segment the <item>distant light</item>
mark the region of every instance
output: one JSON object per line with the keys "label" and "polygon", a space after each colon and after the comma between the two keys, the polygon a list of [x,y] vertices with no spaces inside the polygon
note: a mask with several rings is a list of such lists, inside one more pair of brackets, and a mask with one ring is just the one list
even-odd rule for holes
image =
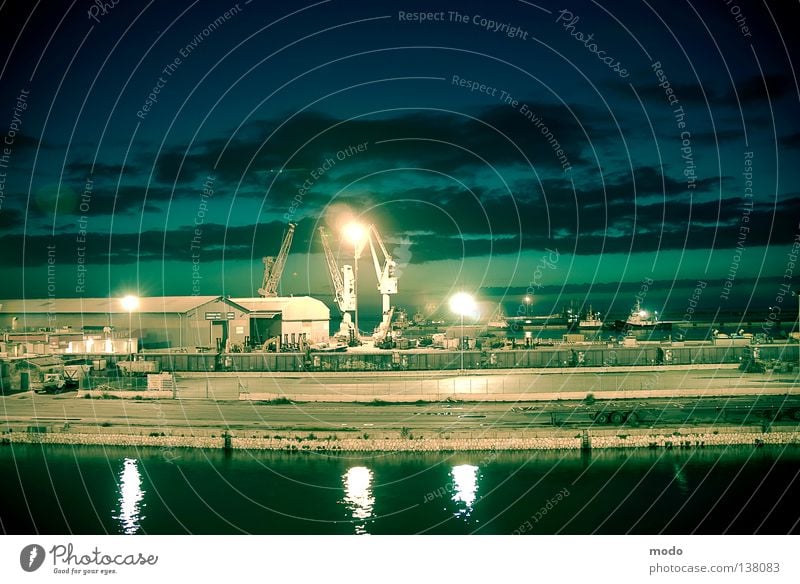
{"label": "distant light", "polygon": [[346,225],[344,229],[344,234],[347,240],[348,240],[355,245],[360,245],[366,237],[366,230],[364,226],[358,223],[353,222]]}
{"label": "distant light", "polygon": [[527,295],[524,297],[524,301],[527,303],[530,303],[532,300],[531,296]]}
{"label": "distant light", "polygon": [[463,316],[474,314],[476,310],[476,306],[475,299],[469,294],[465,292],[460,292],[452,296],[449,302],[450,310],[456,314]]}
{"label": "distant light", "polygon": [[121,303],[123,307],[126,311],[131,312],[135,310],[139,307],[139,297],[132,295],[127,295],[121,299]]}
{"label": "distant light", "polygon": [[645,318],[647,315],[647,311],[643,310],[642,309],[639,313],[639,316],[643,318]]}

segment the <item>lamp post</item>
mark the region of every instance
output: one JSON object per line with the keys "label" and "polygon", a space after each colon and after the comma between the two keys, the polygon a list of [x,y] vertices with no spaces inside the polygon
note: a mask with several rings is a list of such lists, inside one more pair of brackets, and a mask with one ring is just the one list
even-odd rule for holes
{"label": "lamp post", "polygon": [[354,283],[353,287],[355,308],[354,309],[354,325],[356,338],[360,338],[360,332],[358,320],[358,262],[360,255],[365,243],[367,232],[363,225],[353,222],[345,226],[344,231],[345,237],[354,245]]}
{"label": "lamp post", "polygon": [[464,292],[460,292],[451,297],[449,304],[451,311],[460,316],[460,322],[461,328],[460,333],[460,369],[464,371],[464,316],[468,314],[474,314],[476,308],[474,298],[469,294]]}
{"label": "lamp post", "polygon": [[128,344],[129,354],[132,354],[132,312],[138,308],[139,304],[139,298],[133,295],[127,295],[122,298],[121,303],[123,307],[128,313],[129,317],[128,338]]}

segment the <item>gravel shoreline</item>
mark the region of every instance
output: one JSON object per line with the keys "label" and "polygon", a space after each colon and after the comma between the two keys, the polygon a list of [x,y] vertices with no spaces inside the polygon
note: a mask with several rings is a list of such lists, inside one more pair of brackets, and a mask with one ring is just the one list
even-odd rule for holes
{"label": "gravel shoreline", "polygon": [[[550,435],[492,436],[478,437],[457,434],[439,435],[428,433],[401,435],[397,432],[376,436],[331,432],[319,436],[306,432],[285,432],[281,435],[259,437],[240,432],[197,435],[166,435],[154,427],[152,432],[126,433],[110,428],[99,428],[94,432],[68,430],[53,432],[6,431],[0,437],[0,444],[41,444],[152,447],[167,451],[184,448],[247,450],[368,452],[512,451],[539,450],[577,450],[587,446],[580,431],[561,432]],[[639,448],[661,449],[682,448],[696,448],[738,445],[781,445],[800,444],[800,431],[789,429],[766,432],[738,428],[730,430],[692,429],[678,432],[654,429],[624,429],[622,433],[587,433],[591,449]]]}

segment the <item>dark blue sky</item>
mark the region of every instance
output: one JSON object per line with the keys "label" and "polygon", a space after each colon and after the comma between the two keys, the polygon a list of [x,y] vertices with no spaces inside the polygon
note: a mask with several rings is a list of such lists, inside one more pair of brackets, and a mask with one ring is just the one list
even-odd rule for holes
{"label": "dark blue sky", "polygon": [[[698,279],[706,283],[701,306],[758,310],[776,303],[783,285],[798,287],[789,256],[799,229],[800,94],[795,71],[797,4],[750,2],[415,2],[121,2],[103,11],[87,0],[70,3],[5,2],[0,7],[3,64],[0,70],[0,130],[11,142],[0,185],[0,238],[4,251],[0,297],[46,297],[49,275],[57,295],[192,294],[192,260],[201,267],[201,294],[253,295],[260,284],[262,255],[276,253],[288,218],[299,223],[294,248],[281,286],[284,293],[330,294],[315,228],[324,223],[335,233],[346,215],[376,223],[401,262],[399,305],[436,308],[456,287],[512,309],[529,286],[537,295],[537,312],[548,313],[570,300],[625,312],[649,279],[646,303],[680,319]],[[362,269],[362,290],[372,290],[371,273]],[[378,295],[364,292],[363,302],[378,304]],[[412,19],[421,11],[432,14],[424,23]],[[555,249],[559,261],[542,266]]]}

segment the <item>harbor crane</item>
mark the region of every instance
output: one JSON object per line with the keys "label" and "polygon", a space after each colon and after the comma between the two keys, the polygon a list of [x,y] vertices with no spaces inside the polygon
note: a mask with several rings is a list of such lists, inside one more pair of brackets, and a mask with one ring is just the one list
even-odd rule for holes
{"label": "harbor crane", "polygon": [[285,267],[292,241],[296,225],[295,223],[289,223],[277,256],[270,256],[261,258],[264,264],[264,272],[262,285],[258,290],[258,294],[262,297],[276,297],[279,282]]}
{"label": "harbor crane", "polygon": [[[394,309],[390,297],[398,292],[398,280],[395,260],[388,251],[379,232],[374,225],[370,225],[365,229],[354,223],[354,230],[360,236],[353,239],[356,246],[355,258],[356,262],[361,249],[368,244],[370,249],[377,280],[377,288],[382,297],[382,315],[381,320],[372,337],[378,344],[389,340]],[[357,297],[354,266],[344,265],[340,268],[333,253],[324,226],[319,229],[329,274],[334,292],[335,302],[343,316],[340,335],[349,337],[352,342],[357,335],[354,323],[350,316],[351,310],[355,315],[357,304]]]}
{"label": "harbor crane", "polygon": [[[372,337],[377,341],[383,341],[389,333],[394,310],[391,304],[391,295],[397,294],[398,288],[398,280],[396,270],[396,262],[388,251],[379,233],[373,224],[368,227],[368,240],[378,283],[377,287],[382,297],[382,320]],[[382,253],[382,258],[378,254],[378,249]]]}
{"label": "harbor crane", "polygon": [[343,317],[340,332],[352,339],[355,331],[350,312],[354,312],[356,308],[355,281],[353,267],[349,265],[343,265],[340,269],[331,249],[327,234],[324,227],[318,227],[329,274],[334,293],[334,300]]}

